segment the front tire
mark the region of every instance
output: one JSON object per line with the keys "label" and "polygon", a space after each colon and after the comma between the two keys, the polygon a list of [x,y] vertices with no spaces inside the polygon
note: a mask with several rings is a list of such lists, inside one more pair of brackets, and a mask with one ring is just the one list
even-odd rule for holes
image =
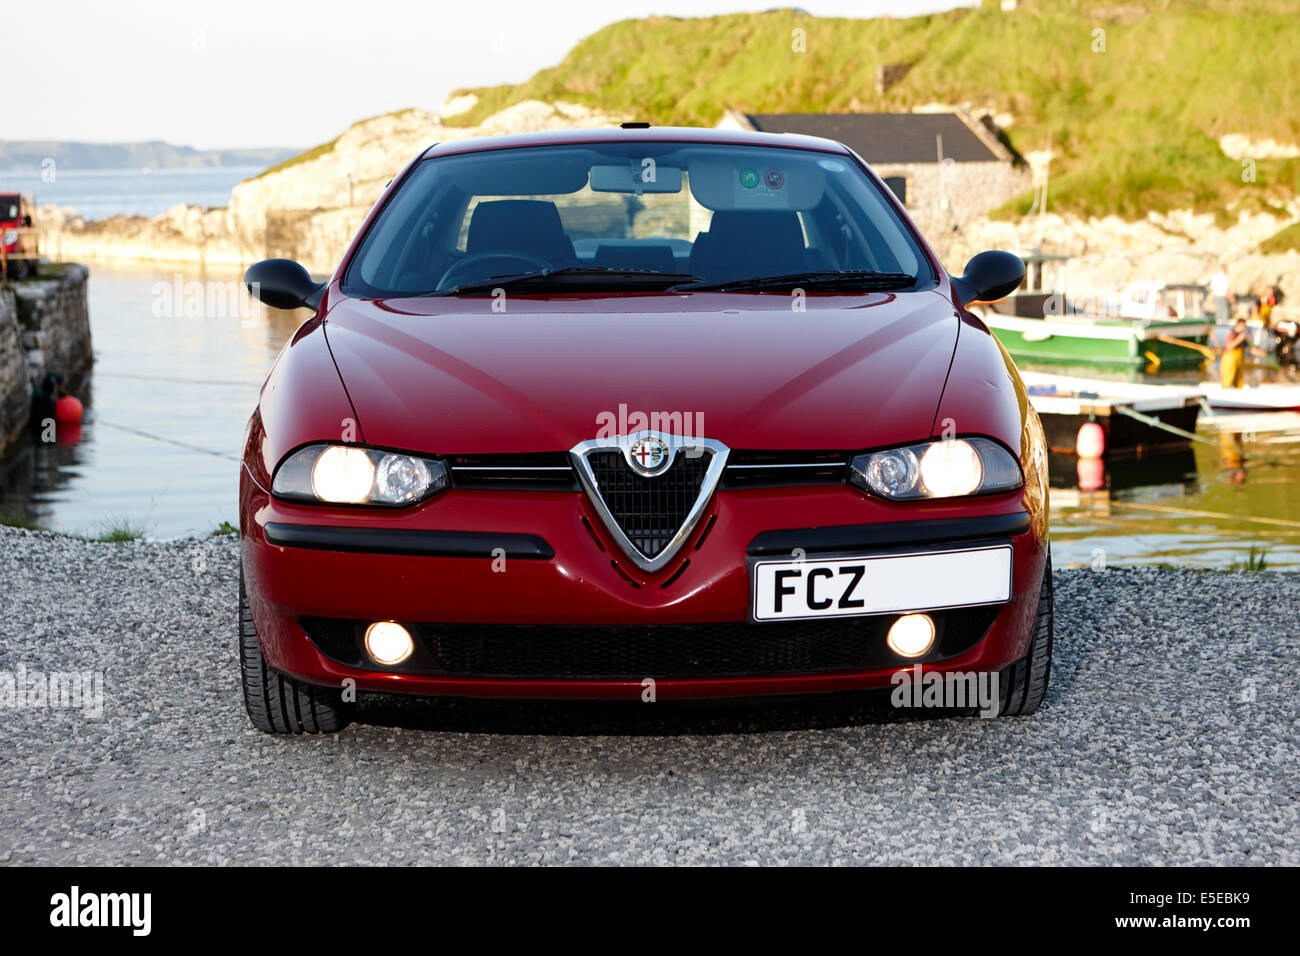
{"label": "front tire", "polygon": [[1029,650],[1025,657],[1002,672],[1002,683],[1006,690],[1000,713],[1004,716],[1027,716],[1034,713],[1045,698],[1049,681],[1053,645],[1054,607],[1051,559],[1049,550],[1041,589],[1038,610]]}
{"label": "front tire", "polygon": [[318,733],[335,733],[350,724],[353,708],[349,703],[341,701],[341,692],[304,683],[269,668],[265,661],[250,610],[241,566],[239,590],[239,649],[244,703],[252,723],[262,732],[279,734]]}

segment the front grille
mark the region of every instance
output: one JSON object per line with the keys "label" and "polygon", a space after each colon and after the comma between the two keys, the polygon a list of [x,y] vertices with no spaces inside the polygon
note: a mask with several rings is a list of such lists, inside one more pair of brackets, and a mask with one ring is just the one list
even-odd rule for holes
{"label": "front grille", "polygon": [[577,490],[578,486],[568,453],[552,453],[465,455],[449,456],[446,460],[450,470],[453,487],[464,489],[489,490],[549,490],[562,491]]}
{"label": "front grille", "polygon": [[722,477],[721,487],[729,489],[755,487],[838,484],[845,481],[849,456],[843,451],[740,451],[732,450]]}
{"label": "front grille", "polygon": [[685,522],[699,496],[713,453],[706,451],[694,457],[680,451],[666,472],[654,477],[645,477],[635,473],[618,450],[590,452],[587,457],[598,492],[617,525],[639,551],[650,559],[661,553]]}
{"label": "front grille", "polygon": [[[449,456],[446,460],[450,470],[452,487],[477,490],[577,490],[579,486],[567,452],[553,453],[466,455]],[[849,454],[838,451],[731,451],[720,485],[725,489],[836,484],[845,481]]]}
{"label": "front grille", "polygon": [[[720,623],[638,626],[547,626],[471,624],[407,624],[419,637],[418,653],[394,671],[469,677],[584,679],[614,679],[734,677],[770,674],[806,674],[886,668],[904,663],[887,649],[884,636],[897,615],[763,623]],[[997,606],[933,612],[937,632],[935,646],[927,655],[905,663],[932,663],[964,653],[984,637],[998,612]],[[345,664],[359,665],[365,622],[301,618],[304,630],[322,652]],[[337,637],[350,629],[352,642],[339,643]]]}

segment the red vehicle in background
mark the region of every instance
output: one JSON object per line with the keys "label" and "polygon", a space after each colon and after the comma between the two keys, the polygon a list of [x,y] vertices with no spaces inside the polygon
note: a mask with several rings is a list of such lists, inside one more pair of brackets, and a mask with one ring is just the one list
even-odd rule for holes
{"label": "red vehicle in background", "polygon": [[37,233],[33,227],[34,203],[30,196],[17,193],[0,193],[0,264],[5,278],[21,280],[35,273],[39,264],[39,255]]}

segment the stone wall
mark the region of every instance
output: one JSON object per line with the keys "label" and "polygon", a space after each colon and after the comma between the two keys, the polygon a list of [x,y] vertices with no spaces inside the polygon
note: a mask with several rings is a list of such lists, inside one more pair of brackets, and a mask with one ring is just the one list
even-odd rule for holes
{"label": "stone wall", "polygon": [[933,242],[959,229],[1031,188],[1032,177],[1027,166],[1000,161],[953,163],[945,166],[936,162],[911,164],[876,164],[871,167],[881,178],[900,176],[907,178],[906,208],[924,235]]}
{"label": "stone wall", "polygon": [[52,269],[62,271],[58,276],[15,283],[0,293],[0,448],[9,443],[27,424],[34,384],[48,371],[61,375],[66,383],[71,383],[89,367],[92,358],[91,337],[86,297],[88,269],[81,265],[44,266],[47,275]]}
{"label": "stone wall", "polygon": [[7,289],[0,289],[0,451],[21,431],[26,422],[31,402],[31,386],[21,329],[18,322],[16,301],[13,292]]}

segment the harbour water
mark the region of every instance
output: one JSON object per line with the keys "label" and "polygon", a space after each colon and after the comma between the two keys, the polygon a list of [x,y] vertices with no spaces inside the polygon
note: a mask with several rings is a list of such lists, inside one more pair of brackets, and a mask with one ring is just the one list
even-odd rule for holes
{"label": "harbour water", "polygon": [[165,267],[111,268],[99,264],[92,266],[87,298],[96,360],[85,391],[87,413],[81,429],[62,429],[58,443],[25,442],[0,461],[0,513],[8,520],[77,534],[99,535],[115,525],[156,538],[208,533],[223,522],[237,523],[236,495],[240,439],[262,383],[278,351],[305,316],[253,307],[242,294],[239,273],[181,272]]}

